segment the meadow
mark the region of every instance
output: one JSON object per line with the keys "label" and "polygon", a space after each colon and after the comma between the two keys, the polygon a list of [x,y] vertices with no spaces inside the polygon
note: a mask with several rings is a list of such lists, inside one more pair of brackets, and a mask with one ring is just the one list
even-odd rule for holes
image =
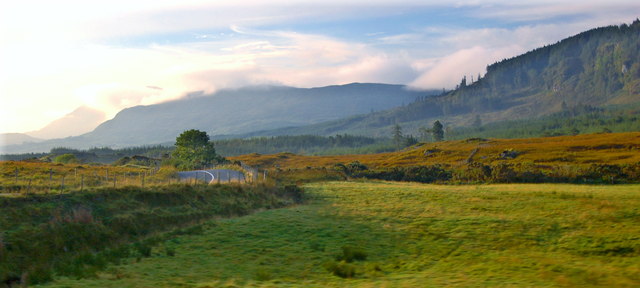
{"label": "meadow", "polygon": [[370,182],[355,181],[351,182],[319,182],[304,185],[307,204],[259,212],[243,217],[207,220],[196,233],[180,234],[165,238],[153,246],[148,258],[130,257],[87,278],[80,279],[59,277],[55,281],[39,287],[418,287],[441,286],[464,287],[639,287],[640,280],[640,185],[610,185],[606,186],[555,184],[442,185],[375,181]]}
{"label": "meadow", "polygon": [[6,196],[26,194],[64,193],[93,188],[115,188],[127,186],[136,186],[140,187],[158,185],[164,185],[178,182],[174,175],[176,169],[170,166],[156,167],[148,167],[131,165],[125,166],[117,166],[86,164],[68,164],[34,161],[0,161],[0,193]]}
{"label": "meadow", "polygon": [[[283,153],[263,155],[255,153],[229,158],[233,160],[242,161],[248,165],[260,168],[269,168],[280,167],[290,169],[303,169],[309,167],[331,167],[339,163],[346,164],[356,161],[373,168],[387,168],[394,167],[438,164],[455,166],[471,162],[476,162],[484,164],[518,164],[527,163],[540,166],[569,166],[580,167],[595,164],[612,164],[619,165],[640,163],[640,132],[629,132],[627,133],[611,133],[518,139],[492,139],[474,138],[463,140],[427,143],[421,143],[396,152],[360,155],[304,156],[291,153]],[[513,157],[502,157],[501,153],[506,151],[513,153]]]}
{"label": "meadow", "polygon": [[267,155],[251,154],[229,158],[265,170],[270,170],[271,174],[284,180],[299,184],[309,181],[359,178],[430,183],[466,184],[489,183],[574,183],[593,184],[640,183],[640,132],[631,133],[613,133],[520,139],[492,139],[474,138],[463,140],[428,143],[420,143],[396,152],[360,155],[308,156],[285,153]]}

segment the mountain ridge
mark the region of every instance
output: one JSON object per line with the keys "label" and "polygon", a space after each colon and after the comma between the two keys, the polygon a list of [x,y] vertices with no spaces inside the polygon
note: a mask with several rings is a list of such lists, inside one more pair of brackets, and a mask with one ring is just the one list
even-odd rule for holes
{"label": "mountain ridge", "polygon": [[409,103],[420,97],[436,93],[432,91],[413,91],[402,85],[371,83],[351,83],[351,84],[309,88],[299,88],[283,86],[252,86],[235,89],[225,89],[212,94],[193,93],[185,98],[151,105],[130,107],[122,110],[112,119],[104,122],[90,132],[79,136],[62,139],[56,139],[28,145],[5,147],[8,153],[43,152],[55,147],[64,147],[85,149],[93,147],[121,147],[147,145],[171,142],[183,131],[189,129],[198,129],[207,132],[210,136],[237,134],[293,126],[300,126],[338,119],[357,114],[362,114],[387,109]]}
{"label": "mountain ridge", "polygon": [[373,113],[301,127],[280,128],[275,130],[254,132],[243,136],[296,135],[301,133],[321,135],[342,134],[377,136],[389,136],[392,125],[401,124],[406,133],[418,134],[421,128],[430,128],[432,121],[439,120],[449,128],[473,126],[475,122],[488,123],[510,120],[536,118],[580,106],[606,107],[610,105],[640,103],[640,19],[629,25],[609,26],[592,29],[561,40],[554,44],[538,48],[523,54],[488,65],[486,74],[470,84],[464,77],[456,89],[431,97],[423,98],[407,105]]}

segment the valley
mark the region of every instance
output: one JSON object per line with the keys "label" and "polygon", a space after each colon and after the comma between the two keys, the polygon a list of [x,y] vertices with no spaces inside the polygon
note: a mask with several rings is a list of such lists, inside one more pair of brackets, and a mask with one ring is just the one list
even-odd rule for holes
{"label": "valley", "polygon": [[[475,78],[464,76],[455,89],[419,89],[408,84],[355,83],[303,88],[280,85],[270,77],[345,77],[363,69],[374,69],[390,81],[409,74],[416,81],[425,79],[417,74],[449,63],[442,57],[401,64],[410,53],[398,58],[363,57],[357,66],[324,67],[317,75],[305,69],[323,61],[339,66],[355,53],[348,49],[367,45],[338,45],[334,39],[286,32],[262,32],[231,25],[234,34],[214,33],[216,37],[237,37],[232,47],[203,46],[228,56],[197,62],[222,67],[238,74],[261,75],[265,78],[237,81],[246,85],[213,85],[215,81],[232,82],[208,66],[202,75],[187,69],[186,56],[166,71],[187,73],[169,83],[203,88],[165,102],[164,87],[147,84],[144,89],[111,83],[78,88],[79,94],[108,87],[110,93],[89,100],[114,108],[135,102],[105,122],[103,111],[83,106],[42,128],[30,133],[4,133],[0,138],[0,288],[30,287],[461,287],[640,287],[640,84],[640,19],[631,23],[595,28],[489,65]],[[265,72],[256,63],[291,53],[298,55],[285,66],[304,65],[305,73]],[[221,60],[240,50],[250,68],[242,69]],[[369,40],[380,47],[412,39],[416,35]],[[238,43],[255,36],[284,38],[274,42]],[[320,44],[308,55],[299,47],[307,42]],[[270,51],[267,58],[251,58],[257,51]]]}

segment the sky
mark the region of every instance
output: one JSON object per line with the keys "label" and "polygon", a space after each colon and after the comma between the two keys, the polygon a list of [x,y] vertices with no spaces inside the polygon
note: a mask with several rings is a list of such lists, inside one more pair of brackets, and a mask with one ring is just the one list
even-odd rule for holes
{"label": "sky", "polygon": [[196,91],[211,93],[221,89],[255,85],[285,85],[299,87],[314,87],[361,82],[404,84],[414,89],[452,89],[464,76],[477,78],[489,64],[524,53],[592,28],[629,23],[640,16],[640,4],[637,0],[579,1],[547,0],[530,1],[382,0],[265,1],[253,0],[217,1],[191,0],[172,1],[162,0],[62,0],[52,1],[11,0],[0,3],[0,133],[34,131],[82,106],[99,110],[110,120],[119,110],[137,105],[147,105],[177,99]]}

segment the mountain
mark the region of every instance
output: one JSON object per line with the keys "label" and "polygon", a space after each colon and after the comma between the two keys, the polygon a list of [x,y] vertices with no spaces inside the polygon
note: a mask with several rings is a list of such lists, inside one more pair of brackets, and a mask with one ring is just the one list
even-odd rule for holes
{"label": "mountain", "polygon": [[43,139],[39,139],[22,133],[4,133],[0,134],[0,146],[15,145],[20,145],[20,144],[32,142],[32,143],[44,141]]}
{"label": "mountain", "polygon": [[28,135],[43,139],[48,139],[61,138],[71,136],[75,136],[92,131],[94,129],[105,120],[105,114],[101,111],[84,106],[80,106],[75,110],[59,119],[56,120],[50,123],[40,130],[26,133]]}
{"label": "mountain", "polygon": [[611,26],[590,30],[558,42],[488,66],[485,76],[472,83],[464,78],[455,90],[433,97],[423,98],[404,106],[368,114],[301,127],[293,127],[252,133],[243,136],[313,134],[320,136],[345,133],[389,137],[392,125],[399,123],[406,133],[417,134],[420,127],[430,128],[432,121],[439,120],[451,129],[457,127],[471,126],[477,123],[489,123],[509,120],[537,118],[565,111],[588,110],[592,107],[615,107],[620,109],[640,103],[640,25],[640,19],[629,25]]}
{"label": "mountain", "polygon": [[192,93],[183,99],[147,106],[137,106],[122,110],[112,119],[103,123],[91,132],[79,136],[52,140],[31,145],[11,146],[6,147],[7,153],[40,152],[56,147],[83,148],[112,146],[120,147],[166,143],[172,143],[181,132],[188,129],[198,129],[207,132],[210,136],[248,133],[260,130],[266,130],[292,126],[302,126],[391,108],[412,102],[419,98],[435,94],[435,91],[412,91],[401,85],[353,83],[352,84],[314,88],[298,88],[279,86],[261,86],[219,91],[211,95],[202,95],[202,93]]}

